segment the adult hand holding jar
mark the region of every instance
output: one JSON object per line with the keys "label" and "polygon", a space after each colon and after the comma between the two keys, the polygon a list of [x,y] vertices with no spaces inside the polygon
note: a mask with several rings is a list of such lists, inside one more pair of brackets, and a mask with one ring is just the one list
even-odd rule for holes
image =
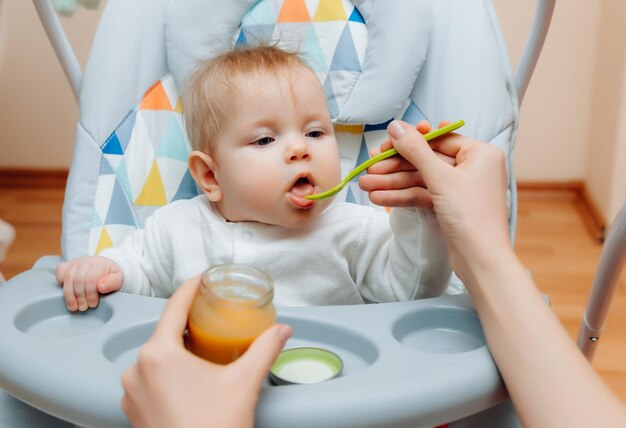
{"label": "adult hand holding jar", "polygon": [[125,391],[120,405],[134,427],[173,427],[222,426],[243,427],[252,425],[259,392],[272,364],[292,333],[290,327],[282,324],[276,324],[260,335],[251,345],[245,354],[229,365],[220,365],[211,363],[194,355],[185,348],[183,335],[187,325],[188,315],[200,284],[199,276],[186,281],[168,301],[152,336],[141,349],[136,363],[125,371],[122,377],[122,385]]}

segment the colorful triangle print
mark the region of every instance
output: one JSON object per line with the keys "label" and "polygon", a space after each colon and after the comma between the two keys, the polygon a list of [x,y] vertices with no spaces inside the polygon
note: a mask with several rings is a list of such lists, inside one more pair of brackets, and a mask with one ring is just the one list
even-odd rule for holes
{"label": "colorful triangle print", "polygon": [[120,144],[123,151],[125,151],[127,147],[132,134],[133,128],[134,128],[137,111],[136,109],[133,109],[124,119],[118,128],[115,132]]}
{"label": "colorful triangle print", "polygon": [[149,174],[144,184],[143,189],[134,203],[135,205],[146,206],[161,206],[167,203],[166,193],[164,188],[159,170],[155,159],[154,160]]}
{"label": "colorful triangle print", "polygon": [[149,89],[144,96],[139,108],[141,110],[172,110],[172,107],[169,101],[169,99],[160,81],[159,81]]}
{"label": "colorful triangle print", "polygon": [[279,23],[308,22],[312,21],[310,16],[304,0],[285,0],[279,14],[277,21]]}
{"label": "colorful triangle print", "polygon": [[244,18],[242,24],[244,26],[252,25],[273,24],[277,23],[277,16],[273,2],[267,1],[258,1],[257,3]]}
{"label": "colorful triangle print", "polygon": [[320,0],[320,2],[317,9],[313,20],[316,22],[331,21],[346,21],[347,17],[341,1],[342,0]]}
{"label": "colorful triangle print", "polygon": [[186,162],[189,154],[185,143],[185,139],[175,117],[172,116],[159,147],[156,151],[156,157],[163,157],[171,159],[180,160]]}
{"label": "colorful triangle print", "polygon": [[195,183],[188,169],[185,174],[177,191],[172,200],[173,201],[181,199],[190,199],[198,195],[198,190]]}
{"label": "colorful triangle print", "polygon": [[120,183],[116,180],[113,191],[105,223],[106,225],[113,224],[122,224],[135,226],[135,221],[128,200]]}
{"label": "colorful triangle print", "polygon": [[355,204],[357,203],[353,193],[350,187],[348,187],[346,198],[346,202]]}
{"label": "colorful triangle print", "polygon": [[95,253],[96,255],[106,248],[109,248],[113,246],[112,240],[111,239],[105,227],[102,227],[102,231],[99,240]]}
{"label": "colorful triangle print", "polygon": [[[239,35],[236,41],[235,45],[238,47],[243,46],[247,44],[247,42],[243,29],[240,29]],[[177,105],[178,107],[178,102]]]}
{"label": "colorful triangle print", "polygon": [[344,29],[339,40],[330,68],[330,71],[361,71],[361,68],[355,48],[349,25],[345,25]]}
{"label": "colorful triangle print", "polygon": [[319,39],[313,26],[311,26],[308,36],[302,49],[303,59],[307,65],[317,72],[327,71],[328,69],[322,50],[320,46]]}
{"label": "colorful triangle print", "polygon": [[349,21],[362,23],[365,24],[364,18],[363,17],[356,7],[355,7],[352,12],[349,18]]}
{"label": "colorful triangle print", "polygon": [[178,97],[176,104],[174,108],[174,111],[178,113],[183,113],[182,97]]}
{"label": "colorful triangle print", "polygon": [[102,148],[102,152],[106,154],[124,155],[124,154],[119,140],[115,131],[108,139],[105,144]]}
{"label": "colorful triangle print", "polygon": [[[364,136],[361,141],[361,144],[355,167],[356,166],[366,161],[370,158],[367,145]],[[363,172],[352,179],[351,181],[358,181],[358,177],[365,174],[366,173],[364,170]]]}

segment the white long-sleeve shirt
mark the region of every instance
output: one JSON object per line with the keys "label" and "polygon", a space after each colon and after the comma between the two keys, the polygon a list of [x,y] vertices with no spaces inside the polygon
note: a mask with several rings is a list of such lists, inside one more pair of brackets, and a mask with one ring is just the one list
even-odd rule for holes
{"label": "white long-sleeve shirt", "polygon": [[146,220],[144,229],[137,230],[126,238],[120,246],[102,251],[100,255],[115,261],[124,272],[124,285],[121,291],[168,298],[182,282],[216,264],[228,263],[247,264],[267,272],[274,280],[274,304],[284,306],[355,304],[368,300],[379,302],[398,301],[438,296],[444,292],[451,273],[446,245],[434,213],[424,210],[410,208],[394,208],[390,215],[374,208],[347,203],[333,203],[315,220],[304,228],[292,229],[255,222],[229,222],[222,217],[214,205],[203,195],[189,200],[180,200],[160,208]]}

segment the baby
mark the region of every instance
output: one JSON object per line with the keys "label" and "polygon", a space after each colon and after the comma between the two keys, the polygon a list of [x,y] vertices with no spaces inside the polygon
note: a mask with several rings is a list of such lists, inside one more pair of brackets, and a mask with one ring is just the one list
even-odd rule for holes
{"label": "baby", "polygon": [[433,211],[414,208],[394,208],[389,215],[382,210],[346,203],[331,203],[330,199],[311,201],[304,197],[331,188],[340,181],[340,158],[324,92],[317,76],[294,54],[266,46],[232,50],[202,63],[189,78],[183,100],[185,126],[193,151],[189,158],[189,170],[203,194],[190,200],[179,200],[157,210],[145,221],[145,228],[134,232],[117,247],[104,250],[98,256],[84,257],[60,264],[56,271],[57,280],[62,283],[67,307],[71,312],[97,306],[100,294],[118,291],[168,298],[182,282],[213,265],[225,263],[247,264],[266,271],[275,281],[275,304],[284,306],[354,304],[370,301],[387,302],[439,296],[445,289],[450,275],[446,246]]}

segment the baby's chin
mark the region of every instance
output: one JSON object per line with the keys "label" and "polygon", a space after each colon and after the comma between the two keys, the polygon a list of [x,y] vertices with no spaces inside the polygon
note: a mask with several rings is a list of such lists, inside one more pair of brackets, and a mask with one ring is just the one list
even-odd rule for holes
{"label": "baby's chin", "polygon": [[305,209],[301,209],[290,207],[287,208],[283,215],[278,216],[268,221],[264,221],[266,223],[290,229],[297,229],[309,226],[314,223],[323,211],[328,206],[328,202],[324,201],[323,204],[319,202],[310,208]]}

